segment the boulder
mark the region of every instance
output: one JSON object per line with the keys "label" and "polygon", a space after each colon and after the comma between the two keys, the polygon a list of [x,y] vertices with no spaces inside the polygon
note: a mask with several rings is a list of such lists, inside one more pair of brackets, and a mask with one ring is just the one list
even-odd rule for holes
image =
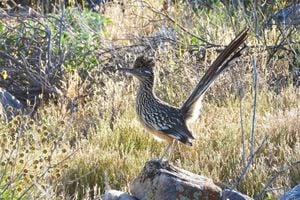
{"label": "boulder", "polygon": [[138,176],[133,182],[130,187],[131,194],[140,200],[158,199],[161,200],[183,199],[190,200],[199,200],[203,199],[216,200],[220,200],[222,197],[222,189],[213,183],[212,179],[189,172],[185,170],[179,168],[170,164],[166,161],[159,162],[158,160],[151,160],[146,163],[143,169]]}
{"label": "boulder", "polygon": [[222,199],[227,200],[252,200],[254,199],[237,191],[228,189],[224,189],[222,195]]}
{"label": "boulder", "polygon": [[25,110],[24,105],[11,94],[7,91],[4,89],[0,88],[0,112],[5,121],[9,121],[14,117],[19,114],[24,114]]}
{"label": "boulder", "polygon": [[282,197],[280,197],[280,200],[299,200],[300,198],[300,183],[293,188],[285,193],[284,193]]}
{"label": "boulder", "polygon": [[138,199],[132,196],[125,192],[114,190],[107,190],[101,197],[102,200],[138,200]]}
{"label": "boulder", "polygon": [[295,26],[299,26],[300,24],[300,3],[296,3],[298,4],[293,4],[287,7],[283,8],[279,10],[274,14],[264,23],[264,27],[266,28],[272,26],[270,25],[276,24],[277,26],[286,27]]}

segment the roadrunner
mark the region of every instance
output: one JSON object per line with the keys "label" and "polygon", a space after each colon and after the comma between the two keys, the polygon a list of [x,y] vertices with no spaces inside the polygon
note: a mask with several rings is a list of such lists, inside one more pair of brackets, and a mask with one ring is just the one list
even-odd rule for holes
{"label": "roadrunner", "polygon": [[136,109],[139,119],[146,129],[159,138],[165,140],[169,143],[163,152],[160,161],[164,157],[166,153],[175,141],[177,140],[192,147],[192,141],[194,138],[192,134],[188,128],[187,123],[196,120],[200,113],[201,101],[205,93],[215,80],[227,67],[231,66],[230,62],[241,55],[242,48],[237,51],[241,44],[243,44],[247,37],[248,30],[244,30],[225,48],[202,77],[190,95],[186,100],[181,107],[175,107],[168,104],[157,98],[154,92],[154,66],[155,64],[153,59],[142,56],[138,57],[135,62],[133,68],[119,68],[118,70],[134,75],[135,77],[139,79],[140,85],[137,93],[136,102]]}

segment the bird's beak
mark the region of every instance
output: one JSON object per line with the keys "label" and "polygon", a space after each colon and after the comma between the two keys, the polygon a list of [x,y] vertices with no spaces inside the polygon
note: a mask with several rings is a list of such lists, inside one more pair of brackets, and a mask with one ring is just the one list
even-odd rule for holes
{"label": "bird's beak", "polygon": [[117,68],[117,72],[118,71],[126,73],[129,73],[133,75],[138,75],[137,69],[136,71],[134,68]]}
{"label": "bird's beak", "polygon": [[133,71],[133,68],[118,68],[115,70],[122,72],[129,73],[133,73],[134,69]]}

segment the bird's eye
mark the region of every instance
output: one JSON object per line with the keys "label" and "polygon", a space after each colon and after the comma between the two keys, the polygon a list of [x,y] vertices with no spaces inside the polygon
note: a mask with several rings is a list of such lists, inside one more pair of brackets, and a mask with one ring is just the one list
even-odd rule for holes
{"label": "bird's eye", "polygon": [[142,73],[151,74],[151,71],[150,71],[146,69],[142,70],[144,72]]}

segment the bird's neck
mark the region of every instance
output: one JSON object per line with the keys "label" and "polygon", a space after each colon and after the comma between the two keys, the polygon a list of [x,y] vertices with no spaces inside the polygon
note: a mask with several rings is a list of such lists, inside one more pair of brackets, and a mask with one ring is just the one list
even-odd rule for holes
{"label": "bird's neck", "polygon": [[154,81],[150,79],[148,79],[140,81],[139,92],[139,93],[148,92],[153,93],[154,83]]}
{"label": "bird's neck", "polygon": [[147,79],[149,80],[144,80],[140,81],[140,83],[137,95],[137,99],[138,101],[141,100],[143,101],[148,99],[149,100],[155,100],[155,96],[153,92],[154,88],[154,82],[155,81]]}

